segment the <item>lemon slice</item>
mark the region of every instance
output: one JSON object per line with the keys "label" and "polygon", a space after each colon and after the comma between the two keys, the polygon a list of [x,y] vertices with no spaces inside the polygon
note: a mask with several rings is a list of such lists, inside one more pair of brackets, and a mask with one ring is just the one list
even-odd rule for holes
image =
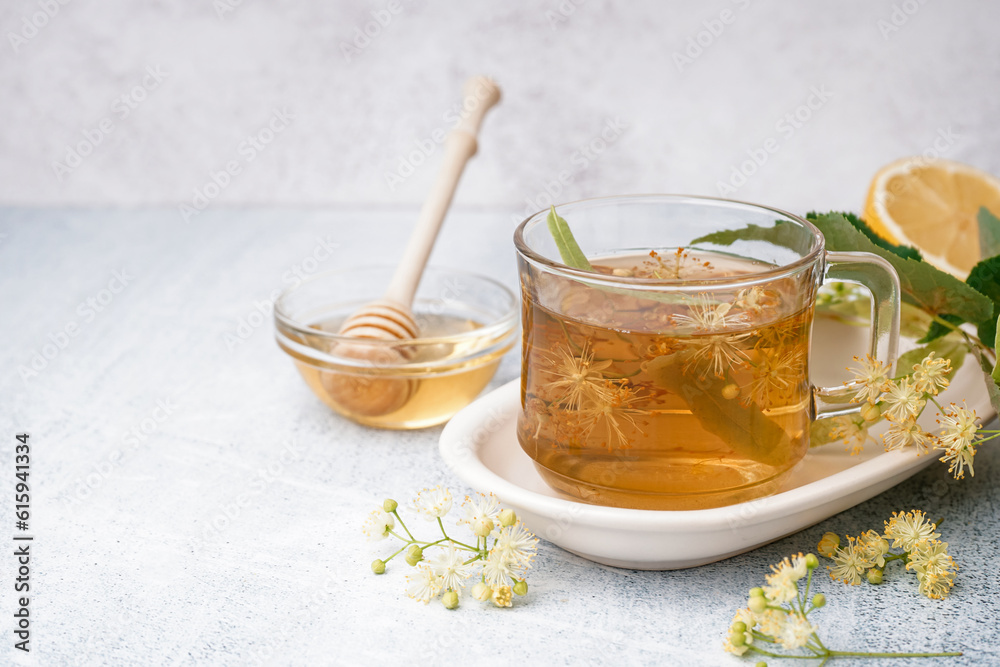
{"label": "lemon slice", "polygon": [[977,217],[979,209],[984,206],[995,215],[1000,216],[1000,179],[968,165],[946,160],[912,157],[902,159],[883,167],[874,178],[866,200],[864,218],[872,229],[894,243],[913,246],[920,250],[926,261],[943,270],[963,279],[981,258]]}

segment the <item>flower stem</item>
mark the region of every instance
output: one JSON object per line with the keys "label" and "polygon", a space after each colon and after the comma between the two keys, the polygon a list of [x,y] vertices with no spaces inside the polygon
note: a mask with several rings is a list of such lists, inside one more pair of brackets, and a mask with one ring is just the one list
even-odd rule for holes
{"label": "flower stem", "polygon": [[397,510],[393,510],[392,513],[401,526],[409,537],[411,541],[415,541],[415,539],[408,529],[403,521],[399,515]]}
{"label": "flower stem", "polygon": [[953,657],[962,656],[963,652],[911,653],[871,652],[858,652],[836,651],[829,651],[830,656],[874,657],[893,658],[924,657]]}
{"label": "flower stem", "polygon": [[397,555],[407,548],[408,544],[407,542],[398,550],[388,557],[382,560],[385,563],[387,563],[393,559]]}

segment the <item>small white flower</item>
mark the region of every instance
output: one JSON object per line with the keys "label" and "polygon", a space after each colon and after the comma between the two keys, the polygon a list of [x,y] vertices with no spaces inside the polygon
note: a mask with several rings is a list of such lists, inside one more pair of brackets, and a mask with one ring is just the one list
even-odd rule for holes
{"label": "small white flower", "polygon": [[871,404],[877,403],[880,396],[887,388],[889,383],[888,368],[879,361],[869,356],[864,358],[854,357],[855,361],[859,362],[860,368],[847,368],[855,377],[855,381],[863,386],[858,392],[853,400],[859,402],[867,400]]}
{"label": "small white flower", "polygon": [[883,412],[891,421],[902,421],[919,416],[926,402],[922,393],[917,391],[915,387],[910,383],[909,378],[905,377],[898,384],[894,382],[889,383],[884,400],[887,407]]}
{"label": "small white flower", "polygon": [[936,441],[933,435],[925,431],[916,422],[915,418],[909,418],[905,420],[892,422],[887,432],[882,435],[886,452],[911,446],[915,447],[920,455],[927,452],[930,446],[934,445]]}
{"label": "small white flower", "polygon": [[817,630],[816,626],[812,625],[805,616],[798,613],[789,613],[777,637],[778,640],[785,649],[792,649],[799,648],[805,645],[813,633]]}
{"label": "small white flower", "polygon": [[965,468],[968,467],[970,474],[974,476],[973,462],[976,451],[974,439],[978,429],[976,412],[952,404],[953,411],[944,415],[938,420],[942,429],[939,435],[939,448],[944,450],[945,454],[941,457],[941,461],[950,463],[949,471],[957,480],[964,477]]}
{"label": "small white flower", "polygon": [[373,510],[365,522],[362,530],[367,537],[368,541],[379,541],[387,537],[388,531],[395,527],[395,522],[393,516],[382,509]]}
{"label": "small white flower", "polygon": [[465,564],[467,554],[453,545],[449,545],[448,547],[440,550],[433,558],[428,560],[428,564],[431,568],[435,576],[439,578],[443,589],[451,589],[457,591],[464,586],[464,582],[472,573],[472,564]]}
{"label": "small white flower", "polygon": [[442,585],[441,578],[434,573],[431,568],[425,565],[418,566],[415,573],[407,575],[407,581],[409,585],[407,589],[407,594],[413,599],[424,602],[426,604],[438,594],[442,589]]}
{"label": "small white flower", "polygon": [[413,503],[413,507],[415,511],[422,515],[428,520],[434,520],[443,517],[450,511],[452,504],[452,496],[449,490],[439,485],[432,488],[427,488],[420,491]]}
{"label": "small white flower", "polygon": [[536,554],[538,539],[523,527],[523,523],[518,522],[511,526],[504,527],[495,532],[495,541],[493,551],[498,551],[506,557],[510,563],[521,568],[527,568]]}
{"label": "small white flower", "polygon": [[483,562],[483,577],[486,583],[491,589],[495,590],[507,584],[508,579],[513,577],[512,563],[509,557],[500,550],[495,548],[489,552],[487,559]]}
{"label": "small white flower", "polygon": [[805,558],[801,553],[790,558],[786,557],[780,563],[771,566],[772,573],[766,576],[767,583],[763,589],[768,600],[777,604],[781,604],[795,600],[798,594],[797,581],[805,576],[808,572]]}
{"label": "small white flower", "polygon": [[490,530],[496,521],[500,511],[498,498],[493,494],[485,494],[479,493],[476,499],[466,497],[464,506],[465,510],[465,518],[458,521],[458,523],[464,523],[470,526],[474,534],[479,535],[489,534]]}
{"label": "small white flower", "polygon": [[940,537],[940,533],[936,532],[936,525],[928,520],[925,514],[919,510],[902,513],[894,512],[891,518],[885,522],[885,529],[884,534],[887,539],[893,540],[892,548],[901,548],[905,551],[912,552],[916,544],[926,540],[934,540]]}
{"label": "small white flower", "polygon": [[947,359],[935,358],[933,350],[918,364],[914,365],[913,371],[914,386],[919,392],[937,395],[941,389],[945,389],[950,385],[947,376],[951,370],[951,361]]}

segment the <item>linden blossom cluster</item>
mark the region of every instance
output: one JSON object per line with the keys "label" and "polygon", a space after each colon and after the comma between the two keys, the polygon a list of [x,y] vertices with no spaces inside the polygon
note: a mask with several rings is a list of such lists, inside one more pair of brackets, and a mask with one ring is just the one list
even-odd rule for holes
{"label": "linden blossom cluster", "polygon": [[[409,597],[426,603],[439,596],[445,608],[454,609],[459,605],[460,594],[472,576],[478,573],[478,579],[471,589],[472,596],[479,601],[490,601],[497,607],[512,607],[512,595],[526,595],[528,587],[525,576],[537,551],[537,538],[523,527],[512,510],[499,508],[497,496],[480,494],[474,499],[466,496],[464,504],[465,516],[457,522],[467,525],[474,535],[475,546],[456,540],[447,534],[442,519],[452,510],[453,500],[450,490],[438,486],[422,490],[413,502],[412,509],[425,519],[437,523],[442,537],[435,540],[416,539],[399,515],[397,501],[390,499],[385,500],[381,509],[373,510],[365,523],[364,532],[370,541],[380,541],[391,535],[403,542],[402,546],[387,558],[374,560],[370,568],[377,575],[384,573],[388,562],[405,551],[405,560],[416,572],[407,576]],[[405,536],[396,532],[397,522]],[[434,555],[425,559],[425,554],[432,550]]]}
{"label": "linden blossom cluster", "polygon": [[[962,653],[898,653],[837,651],[829,649],[818,636],[818,629],[810,615],[827,604],[826,595],[819,593],[810,598],[813,571],[819,566],[819,559],[813,554],[804,555],[800,553],[771,566],[765,585],[750,589],[746,608],[738,610],[731,623],[723,646],[726,651],[741,656],[749,653],[778,658],[821,659],[823,664],[833,657],[854,657],[885,658],[958,656]],[[805,650],[805,653],[789,654],[775,653],[779,650]],[[800,591],[800,584],[805,579],[804,589]]]}
{"label": "linden blossom cluster", "polygon": [[[892,379],[888,378],[888,368],[870,356],[863,358],[855,357],[860,367],[851,369],[859,390],[852,402],[864,402],[859,419],[841,418],[835,429],[835,437],[842,438],[853,446],[855,452],[860,452],[869,437],[868,428],[884,416],[890,423],[890,428],[882,437],[886,451],[912,447],[921,455],[932,449],[943,451],[940,461],[949,463],[949,472],[957,479],[963,479],[967,467],[970,476],[974,475],[973,460],[979,445],[1000,435],[1000,430],[982,430],[978,424],[975,411],[953,403],[946,409],[936,399],[940,391],[948,387],[951,364],[950,359],[936,358],[933,350],[920,362],[912,366],[912,373]],[[939,432],[935,435],[923,429],[917,421],[929,402],[939,409]]]}
{"label": "linden blossom cluster", "polygon": [[[955,572],[958,568],[953,559],[947,552],[948,544],[940,541],[937,529],[941,522],[930,522],[924,513],[918,510],[902,513],[895,513],[885,523],[883,535],[872,529],[856,537],[847,536],[847,546],[841,546],[839,535],[829,532],[824,534],[818,546],[819,553],[835,561],[830,569],[830,577],[850,585],[859,585],[863,577],[871,584],[882,584],[884,569],[888,563],[897,560],[903,562],[907,571],[915,571],[919,584],[919,592],[931,599],[944,599],[954,585]],[[891,553],[890,548],[901,548],[901,553]]]}

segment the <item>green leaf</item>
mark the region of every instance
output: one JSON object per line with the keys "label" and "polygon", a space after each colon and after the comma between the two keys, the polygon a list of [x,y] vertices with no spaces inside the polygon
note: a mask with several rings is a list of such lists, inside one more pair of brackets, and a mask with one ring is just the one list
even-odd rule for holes
{"label": "green leaf", "polygon": [[[1000,385],[1000,359],[994,367],[989,377],[993,380],[994,388],[998,385]],[[995,325],[997,329],[996,338],[994,342],[994,349],[996,350],[1000,344],[1000,317]],[[997,403],[992,403],[996,409]],[[1000,413],[1000,408],[998,408],[998,413]],[[991,395],[991,403],[992,401],[992,393]]]}
{"label": "green leaf", "polygon": [[692,240],[691,245],[702,243],[709,243],[728,246],[738,241],[762,241],[794,250],[801,248],[803,238],[801,228],[782,220],[777,220],[774,226],[765,227],[754,224],[750,224],[743,228],[735,230],[725,230],[711,233]]}
{"label": "green leaf", "polygon": [[[951,333],[955,330],[935,320],[931,320],[926,333],[917,342],[921,344],[928,343]],[[956,316],[946,314],[941,316],[941,319],[956,325],[960,324],[964,321]]]}
{"label": "green leaf", "polygon": [[1000,412],[1000,381],[996,379],[1000,373],[997,369],[997,364],[983,353],[982,349],[973,344],[970,349],[976,356],[982,371],[987,391],[991,404],[995,411]]}
{"label": "green leaf", "polygon": [[876,245],[839,213],[831,213],[815,218],[812,222],[823,232],[828,250],[869,252],[879,255],[891,263],[899,275],[903,299],[918,306],[935,315],[952,314],[972,323],[979,323],[992,316],[993,306],[990,299],[951,275],[937,269],[928,263],[904,257]]}
{"label": "green leaf", "polygon": [[547,219],[547,226],[555,242],[564,263],[569,267],[592,272],[593,268],[577,243],[566,221],[556,213],[555,206],[551,206]]}
{"label": "green leaf", "polygon": [[985,258],[994,256],[1000,254],[1000,220],[985,207],[981,207],[977,217],[979,230],[980,248],[980,255]]}
{"label": "green leaf", "polygon": [[978,322],[978,336],[985,345],[993,343],[997,333],[997,326],[994,314],[1000,313],[1000,256],[995,256],[981,261],[974,266],[966,280],[967,284],[991,299],[993,306],[991,316]]}
{"label": "green leaf", "polygon": [[[876,245],[901,257],[919,260],[923,259],[920,252],[911,246],[896,245],[878,235],[869,227],[865,221],[852,213],[848,212],[839,212],[838,214],[844,217],[847,221]],[[807,220],[814,221],[822,215],[816,212],[809,212],[805,215]]]}
{"label": "green leaf", "polygon": [[730,381],[713,377],[701,378],[693,374],[684,374],[681,369],[684,352],[658,357],[649,362],[646,368],[654,383],[680,396],[686,403],[703,428],[721,439],[736,452],[755,461],[776,466],[785,465],[789,461],[791,449],[787,433],[753,404],[744,407],[738,399],[724,399],[721,392]]}

